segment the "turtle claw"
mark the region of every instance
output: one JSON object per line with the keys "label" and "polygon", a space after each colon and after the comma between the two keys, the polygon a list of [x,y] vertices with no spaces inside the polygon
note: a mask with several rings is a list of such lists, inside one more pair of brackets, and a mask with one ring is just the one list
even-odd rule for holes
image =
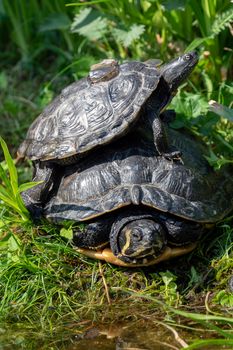
{"label": "turtle claw", "polygon": [[177,150],[173,151],[167,153],[163,153],[162,156],[168,160],[171,161],[178,161],[182,164],[184,164],[181,157],[182,157],[182,152],[181,152]]}

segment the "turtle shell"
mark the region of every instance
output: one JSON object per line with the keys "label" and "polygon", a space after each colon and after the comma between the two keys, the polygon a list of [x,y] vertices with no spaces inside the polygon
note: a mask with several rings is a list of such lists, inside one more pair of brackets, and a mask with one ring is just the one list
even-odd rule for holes
{"label": "turtle shell", "polygon": [[[165,89],[164,100],[167,101],[170,93],[169,88],[159,72],[154,65],[133,61],[119,65],[117,61],[113,60],[106,60],[101,63],[93,66],[89,76],[78,81],[65,88],[34,122],[29,129],[25,140],[21,145],[18,151],[19,156],[28,158],[34,160],[57,160],[62,159],[87,152],[96,146],[107,143],[127,132],[130,127],[137,119],[141,108],[144,103],[156,89],[160,81],[165,85]],[[165,101],[161,101],[162,107]]]}
{"label": "turtle shell", "polygon": [[183,153],[183,164],[167,160],[163,157],[157,155],[153,144],[140,142],[140,147],[135,144],[133,140],[128,140],[124,143],[118,141],[117,146],[108,149],[100,155],[95,154],[74,167],[67,168],[56,195],[50,200],[45,209],[45,216],[55,223],[64,220],[86,221],[115,210],[132,205],[139,205],[152,208],[190,220],[202,223],[213,223],[223,218],[233,207],[233,180],[223,172],[215,173],[202,155],[202,147],[188,135],[186,136],[179,132],[173,134],[174,143],[178,142]]}

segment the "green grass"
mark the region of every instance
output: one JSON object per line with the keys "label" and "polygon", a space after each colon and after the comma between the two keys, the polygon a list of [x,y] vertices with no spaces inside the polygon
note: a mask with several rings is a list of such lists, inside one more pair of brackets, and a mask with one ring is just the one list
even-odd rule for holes
{"label": "green grass", "polygon": [[[6,40],[11,39],[15,44],[17,46],[20,58],[24,64],[30,66],[31,63],[38,58],[43,57],[43,54],[49,51],[63,56],[66,58],[71,58],[76,44],[68,31],[69,25],[70,25],[69,12],[65,6],[65,0],[56,0],[52,2],[43,1],[40,3],[37,1],[28,1],[24,0],[20,1],[15,0],[9,1],[5,0],[1,0],[1,14],[9,37],[6,36]],[[57,35],[57,30],[60,33]]]}
{"label": "green grass", "polygon": [[[13,329],[14,323],[17,331],[25,326],[36,342],[26,345],[34,349],[39,338],[56,336],[65,324],[74,323],[84,332],[83,320],[110,323],[149,320],[155,324],[159,320],[180,332],[180,328],[200,328],[207,333],[207,339],[197,340],[190,336],[186,342],[190,344],[189,349],[200,348],[206,345],[220,347],[224,342],[232,347],[232,323],[227,319],[231,316],[233,300],[228,284],[233,268],[232,242],[233,238],[232,218],[226,218],[200,242],[196,250],[187,256],[149,268],[137,269],[123,269],[93,261],[78,254],[64,237],[64,231],[46,222],[33,223],[20,198],[20,192],[31,184],[31,162],[15,163],[17,147],[24,138],[29,125],[58,92],[69,83],[86,75],[91,64],[107,57],[114,57],[120,60],[156,58],[167,60],[187,50],[196,48],[200,55],[200,60],[193,74],[174,99],[171,106],[176,110],[177,118],[172,127],[178,128],[184,126],[202,137],[209,147],[208,161],[217,169],[226,164],[232,164],[233,129],[232,124],[232,96],[233,92],[231,63],[232,59],[231,36],[229,24],[232,20],[232,4],[229,0],[177,1],[125,1],[121,0],[78,2],[72,1],[70,5],[63,0],[49,1],[18,1],[0,0],[0,29],[5,34],[0,43],[0,119],[2,155],[0,170],[0,320]],[[23,344],[26,338],[23,332],[15,341]],[[209,107],[209,100],[217,101]],[[10,147],[11,159],[6,144]]]}

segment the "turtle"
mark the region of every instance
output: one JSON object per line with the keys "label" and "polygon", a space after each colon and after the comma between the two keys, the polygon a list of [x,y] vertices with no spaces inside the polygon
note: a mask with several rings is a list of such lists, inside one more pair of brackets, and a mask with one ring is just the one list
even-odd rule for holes
{"label": "turtle", "polygon": [[34,168],[33,181],[42,181],[41,184],[22,193],[23,199],[27,207],[35,216],[40,213],[41,206],[54,182],[54,174],[56,178],[59,173],[58,167],[76,162],[97,147],[111,142],[127,133],[135,125],[142,124],[144,129],[147,123],[153,131],[155,144],[159,153],[171,159],[176,159],[180,157],[180,151],[171,149],[159,114],[163,111],[175,93],[177,88],[189,75],[198,61],[198,55],[194,51],[185,54],[159,67],[153,59],[146,62],[131,61],[120,64],[117,60],[111,59],[105,60],[92,66],[88,76],[66,87],[31,125],[24,140],[18,150],[18,158],[28,158],[34,162]]}
{"label": "turtle", "polygon": [[233,209],[233,180],[226,171],[215,172],[204,157],[205,147],[190,134],[183,130],[174,132],[170,130],[169,135],[173,141],[173,146],[178,146],[182,153],[182,162],[172,162],[159,154],[153,142],[133,136],[119,140],[105,148],[105,152],[95,152],[75,165],[65,168],[61,181],[57,186],[44,208],[43,214],[46,219],[55,224],[70,223],[83,223],[82,227],[75,225],[73,239],[73,244],[81,252],[87,256],[104,260],[120,266],[136,267],[141,266],[149,266],[164,260],[187,253],[195,248],[199,238]]}

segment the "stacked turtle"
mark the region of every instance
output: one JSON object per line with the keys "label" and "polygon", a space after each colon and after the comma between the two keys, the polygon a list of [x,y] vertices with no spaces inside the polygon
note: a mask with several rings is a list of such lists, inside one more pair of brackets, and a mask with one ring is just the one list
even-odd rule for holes
{"label": "stacked turtle", "polygon": [[196,142],[191,135],[172,131],[166,132],[166,124],[171,115],[162,112],[173,96],[177,88],[187,77],[196,65],[198,58],[196,52],[190,52],[158,68],[153,60],[143,63],[134,61],[121,64],[114,60],[107,60],[93,66],[87,77],[65,88],[62,92],[33,123],[28,132],[26,139],[19,148],[19,155],[28,157],[34,161],[34,181],[44,181],[22,194],[25,203],[34,218],[43,215],[51,221],[57,223],[67,220],[86,223],[84,230],[76,229],[73,241],[84,254],[124,266],[137,266],[150,265],[177,255],[183,254],[193,249],[197,240],[206,230],[206,224],[216,222],[225,216],[232,208],[232,183],[224,173],[217,174],[209,167],[202,154],[202,145]]}

